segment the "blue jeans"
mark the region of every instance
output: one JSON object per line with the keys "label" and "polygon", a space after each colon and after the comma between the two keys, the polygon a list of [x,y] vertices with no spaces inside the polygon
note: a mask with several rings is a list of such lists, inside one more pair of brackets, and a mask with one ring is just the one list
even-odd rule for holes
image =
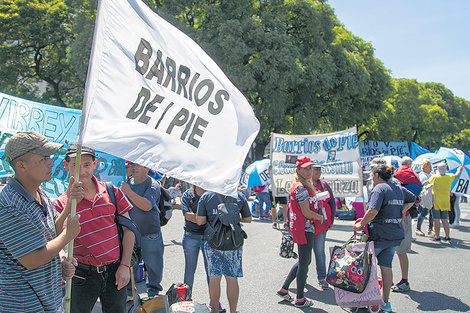
{"label": "blue jeans", "polygon": [[313,250],[315,257],[316,269],[318,281],[326,278],[326,258],[325,251],[326,231],[321,231],[315,238],[314,236],[313,245]]}
{"label": "blue jeans", "polygon": [[117,290],[115,276],[119,263],[111,264],[109,270],[103,273],[99,273],[83,268],[79,265],[75,270],[75,274],[72,279],[71,300],[71,312],[76,313],[90,313],[92,310],[98,298],[99,298],[102,306],[102,311],[105,313],[126,313],[126,288],[122,288],[121,290]]}
{"label": "blue jeans", "polygon": [[432,230],[433,228],[433,219],[432,210],[430,210],[421,206],[420,205],[421,210],[417,219],[417,230],[421,231],[421,227],[424,220],[428,213],[429,213],[429,223],[428,230]]}
{"label": "blue jeans", "polygon": [[184,282],[189,286],[192,293],[194,281],[194,275],[197,267],[198,261],[199,251],[201,251],[203,256],[204,264],[206,275],[207,282],[209,285],[209,280],[207,264],[207,258],[204,249],[205,237],[201,234],[196,234],[186,231],[185,230],[182,242],[184,253],[185,259],[185,263]]}
{"label": "blue jeans", "polygon": [[[163,258],[164,246],[161,231],[154,234],[142,235],[141,240],[142,247],[141,252],[147,273],[147,279],[146,283],[148,296],[153,297],[157,296],[159,292],[163,290],[161,284],[163,273]],[[134,278],[136,278],[138,268],[138,264],[133,265]],[[132,295],[131,283],[127,287],[127,294]]]}
{"label": "blue jeans", "polygon": [[314,239],[314,234],[311,232],[306,232],[305,235],[306,235],[307,243],[303,245],[298,245],[298,262],[294,264],[289,273],[283,284],[282,288],[288,290],[290,285],[295,278],[297,281],[297,299],[302,299],[304,296],[304,288],[306,283],[308,270],[311,260],[312,251]]}
{"label": "blue jeans", "polygon": [[[269,195],[269,193],[265,192],[260,192],[262,193],[257,193],[256,195],[259,201],[259,211],[260,217],[265,216],[263,217],[268,217],[269,215],[269,211],[271,208],[271,201]],[[263,214],[263,208],[264,206],[264,210],[265,214]]]}

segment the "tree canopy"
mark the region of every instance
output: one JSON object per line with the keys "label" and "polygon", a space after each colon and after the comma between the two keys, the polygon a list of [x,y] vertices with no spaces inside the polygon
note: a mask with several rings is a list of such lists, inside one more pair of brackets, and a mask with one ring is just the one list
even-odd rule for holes
{"label": "tree canopy", "polygon": [[[466,152],[470,147],[469,102],[453,95],[444,85],[437,83],[422,83],[409,79],[393,79],[381,61],[375,57],[372,45],[351,33],[336,17],[332,8],[325,1],[307,0],[227,0],[144,0],[153,10],[194,39],[217,63],[248,100],[261,124],[261,131],[256,140],[260,149],[258,155],[269,141],[269,133],[303,134],[338,131],[357,125],[362,139],[390,141],[412,140],[431,150],[443,145],[461,148]],[[83,96],[97,4],[97,0],[36,0],[24,1],[8,0],[0,3],[0,60],[0,90],[13,95],[63,106],[80,107]]]}

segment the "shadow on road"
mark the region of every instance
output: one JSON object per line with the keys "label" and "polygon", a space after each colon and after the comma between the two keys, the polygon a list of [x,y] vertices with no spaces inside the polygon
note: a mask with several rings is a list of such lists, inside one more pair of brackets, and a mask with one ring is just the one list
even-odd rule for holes
{"label": "shadow on road", "polygon": [[460,299],[441,293],[437,292],[427,291],[420,292],[412,290],[406,293],[412,300],[418,303],[417,309],[421,311],[428,312],[442,311],[469,312],[470,310],[470,306],[464,303]]}
{"label": "shadow on road", "polygon": [[[306,283],[305,287],[308,291],[305,291],[305,297],[313,301],[313,306],[304,308],[299,308],[301,311],[309,313],[318,313],[322,312],[327,313],[329,312],[315,307],[317,302],[320,302],[332,304],[336,304],[335,295],[332,289],[325,291],[321,291],[312,287],[312,286]],[[280,305],[290,306],[294,306],[294,302],[283,301],[279,301]],[[293,295],[295,299],[296,288],[289,288],[289,290]],[[320,300],[317,299],[322,299]]]}
{"label": "shadow on road", "polygon": [[180,241],[174,240],[169,241],[172,243],[165,243],[164,246],[166,246],[177,245],[182,246],[182,242]]}
{"label": "shadow on road", "polygon": [[458,239],[452,239],[451,243],[438,242],[434,242],[430,241],[429,242],[419,241],[414,241],[413,244],[414,244],[435,249],[439,249],[454,248],[461,249],[470,250],[470,244],[466,241],[465,241]]}

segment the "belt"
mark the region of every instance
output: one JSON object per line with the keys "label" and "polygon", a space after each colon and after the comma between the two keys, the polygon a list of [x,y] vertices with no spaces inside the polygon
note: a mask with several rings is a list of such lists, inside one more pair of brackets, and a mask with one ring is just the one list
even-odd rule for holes
{"label": "belt", "polygon": [[77,267],[82,269],[90,271],[96,273],[104,273],[112,269],[116,264],[117,263],[114,263],[98,267],[85,264],[81,263],[78,263]]}

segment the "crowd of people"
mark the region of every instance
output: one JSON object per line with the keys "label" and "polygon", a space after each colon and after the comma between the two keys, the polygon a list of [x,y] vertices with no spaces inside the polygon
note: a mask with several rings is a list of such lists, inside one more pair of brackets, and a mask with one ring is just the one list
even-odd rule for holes
{"label": "crowd of people", "polygon": [[[146,286],[149,299],[163,292],[162,284],[164,247],[157,203],[161,196],[161,185],[153,176],[150,169],[136,163],[126,162],[127,178],[120,188],[98,181],[93,173],[97,165],[95,150],[72,143],[65,153],[64,167],[71,174],[67,190],[52,203],[39,185],[51,179],[53,163],[50,157],[63,146],[50,142],[43,136],[33,131],[15,133],[5,146],[5,155],[15,172],[0,193],[0,269],[0,307],[2,312],[56,312],[62,310],[63,300],[62,282],[71,279],[71,312],[91,312],[98,298],[104,312],[126,312],[126,302],[132,299],[131,268],[137,276],[138,264],[132,260],[135,237],[131,230],[123,227],[123,234],[120,240],[115,220],[116,215],[127,217],[138,226],[141,236],[141,256],[147,272]],[[278,218],[271,202],[280,204],[285,229],[290,231],[298,250],[298,260],[292,267],[277,293],[282,300],[294,302],[295,307],[310,307],[314,303],[303,295],[313,251],[315,259],[318,284],[321,289],[328,290],[325,247],[326,235],[335,222],[337,204],[345,205],[344,199],[336,198],[327,182],[321,178],[322,165],[314,162],[306,155],[296,159],[295,180],[287,197],[271,199],[268,185],[258,187],[251,211],[245,195],[239,191],[236,198],[207,191],[196,185],[176,184],[171,191],[173,198],[180,197],[181,209],[185,220],[182,244],[185,262],[184,281],[192,291],[200,251],[203,257],[212,313],[228,311],[220,302],[222,276],[226,280],[229,312],[236,313],[239,294],[238,277],[243,277],[242,259],[243,247],[233,250],[222,251],[211,246],[205,236],[206,224],[213,225],[221,205],[231,203],[235,205],[241,223],[250,223],[255,212],[262,219],[268,219],[270,210],[274,228]],[[383,302],[382,311],[391,312],[390,291],[403,292],[410,290],[408,279],[409,263],[407,255],[411,250],[412,222],[413,208],[418,208],[416,235],[425,236],[421,229],[424,219],[429,215],[428,233],[433,241],[450,241],[449,213],[451,209],[450,192],[451,184],[461,172],[462,167],[454,174],[448,174],[446,163],[437,164],[437,173],[433,175],[430,162],[424,162],[419,177],[411,168],[412,159],[404,157],[401,166],[395,170],[378,157],[372,161],[369,188],[370,192],[364,217],[355,220],[354,231],[360,231],[367,227],[381,271],[383,282]],[[420,206],[419,197],[424,188],[432,188],[433,208]],[[398,255],[402,277],[398,283],[393,284],[392,263],[394,254]],[[68,262],[63,248],[74,239],[73,261]],[[289,287],[295,279],[297,286],[295,299],[289,293]],[[71,217],[72,201],[77,203],[75,217]],[[440,223],[444,228],[445,238],[440,238]],[[77,164],[77,151],[81,151],[80,164]],[[458,214],[454,214],[454,223],[458,221]]]}

